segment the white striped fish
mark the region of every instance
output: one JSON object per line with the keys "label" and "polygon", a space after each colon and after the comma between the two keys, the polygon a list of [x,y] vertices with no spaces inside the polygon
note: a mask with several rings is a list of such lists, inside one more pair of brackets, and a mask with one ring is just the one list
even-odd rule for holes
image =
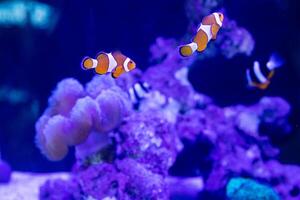
{"label": "white striped fish", "polygon": [[284,63],[283,59],[278,55],[274,53],[274,54],[271,55],[269,60],[266,64],[262,65],[261,64],[260,62],[256,61],[255,60],[252,67],[247,69],[246,72],[247,81],[249,86],[251,87],[255,87],[263,90],[267,88],[269,86],[271,79],[274,75],[275,71],[275,69],[281,67]]}
{"label": "white striped fish", "polygon": [[129,96],[131,101],[134,105],[138,105],[140,101],[146,97],[150,91],[151,88],[149,84],[145,82],[137,82],[130,88],[129,89]]}

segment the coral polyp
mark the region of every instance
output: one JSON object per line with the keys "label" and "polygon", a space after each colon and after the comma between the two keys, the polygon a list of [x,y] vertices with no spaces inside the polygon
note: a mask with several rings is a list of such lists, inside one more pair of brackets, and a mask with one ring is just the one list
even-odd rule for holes
{"label": "coral polyp", "polygon": [[[74,79],[66,79],[59,83],[57,88],[49,99],[49,107],[40,118],[36,125],[36,143],[44,155],[51,160],[61,160],[66,156],[69,147],[81,144],[85,142],[92,131],[96,131],[100,134],[106,134],[118,126],[126,115],[130,108],[126,94],[119,88],[116,85],[109,89],[102,90],[97,93],[97,89],[91,90],[88,85],[86,90],[84,90],[82,85]],[[105,84],[105,80],[96,82],[99,84]],[[98,80],[92,80],[95,82]]]}

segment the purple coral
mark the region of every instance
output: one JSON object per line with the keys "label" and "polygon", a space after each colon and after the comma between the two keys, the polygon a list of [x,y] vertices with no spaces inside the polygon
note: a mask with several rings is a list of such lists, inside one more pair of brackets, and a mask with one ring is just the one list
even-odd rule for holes
{"label": "purple coral", "polygon": [[[162,64],[152,66],[144,74],[150,74],[162,70],[167,70],[169,75],[167,79],[163,76],[149,76],[144,78],[155,86],[149,97],[142,101],[141,105],[137,111],[130,110],[131,105],[124,89],[135,77],[126,77],[119,83],[123,90],[112,80],[105,77],[94,78],[87,86],[82,95],[72,102],[72,106],[64,106],[64,112],[60,112],[57,108],[54,113],[51,106],[40,119],[37,125],[37,139],[41,149],[47,157],[53,160],[62,158],[66,154],[68,147],[76,145],[77,168],[74,169],[73,179],[84,196],[98,199],[109,198],[132,199],[166,199],[179,193],[194,196],[204,187],[206,191],[214,192],[224,189],[231,176],[246,174],[254,178],[270,181],[282,174],[288,179],[286,188],[281,185],[275,187],[280,195],[287,196],[288,190],[296,191],[298,186],[284,170],[284,165],[278,164],[278,168],[283,169],[280,173],[272,175],[267,159],[274,159],[278,154],[278,149],[274,148],[266,136],[260,136],[258,132],[260,124],[264,122],[277,123],[278,119],[285,118],[290,109],[287,102],[279,98],[264,98],[258,103],[252,106],[236,106],[221,108],[215,105],[203,95],[196,93],[190,85],[174,74],[182,69],[181,64],[187,64],[191,61],[178,62],[177,57],[171,53]],[[197,187],[180,191],[173,188],[174,183],[168,173],[182,147],[181,139],[193,141],[198,141],[199,137],[204,138],[212,144],[212,149],[207,156],[213,164],[208,175],[203,181],[203,187]],[[172,87],[167,87],[159,82],[164,80],[168,83],[173,83]],[[105,158],[103,154],[107,147],[109,156]],[[45,187],[52,189],[51,183],[47,183]],[[182,183],[188,179],[175,179]],[[56,95],[54,99],[60,99]]]}
{"label": "purple coral", "polygon": [[103,199],[106,197],[115,197],[119,199],[126,199],[126,196],[123,192],[128,181],[128,177],[117,170],[115,166],[107,163],[92,165],[88,169],[78,172],[77,180],[80,184],[82,191],[86,196],[90,196],[96,199]]}
{"label": "purple coral", "polygon": [[145,198],[152,199],[167,199],[166,186],[167,186],[163,177],[148,170],[140,163],[132,159],[124,159],[122,160],[117,160],[115,165],[107,163],[103,163],[90,166],[89,168],[78,171],[76,177],[76,181],[80,183],[80,187],[85,196],[90,196],[96,199],[102,199],[108,197],[127,200],[125,199],[141,199]]}
{"label": "purple coral", "polygon": [[255,42],[251,34],[245,28],[241,27],[239,27],[235,21],[227,18],[225,18],[223,27],[222,28],[222,34],[219,35],[217,43],[219,47],[221,52],[225,57],[229,59],[234,57],[237,54],[244,54],[248,56],[250,56],[251,55],[253,51],[255,46]]}
{"label": "purple coral", "polygon": [[122,138],[118,142],[118,149],[117,153],[121,156],[133,158],[144,165],[148,169],[156,173],[167,175],[169,169],[175,161],[177,154],[181,147],[181,143],[178,139],[173,126],[166,119],[162,117],[157,112],[156,114],[152,112],[135,113],[126,119],[124,124],[119,128],[118,138]]}
{"label": "purple coral", "polygon": [[48,199],[57,200],[63,200],[76,199],[80,199],[81,197],[80,190],[79,186],[76,181],[72,180],[70,181],[58,179],[54,180],[49,180],[44,183],[45,184],[41,186],[39,193],[39,199],[42,200],[50,200]]}
{"label": "purple coral", "polygon": [[[269,140],[266,136],[259,135],[259,126],[266,121],[270,123],[276,124],[278,119],[285,118],[288,114],[290,109],[286,101],[280,98],[264,97],[256,104],[252,106],[236,106],[224,108],[220,108],[209,103],[204,109],[191,110],[178,116],[177,129],[180,137],[187,140],[196,141],[199,135],[204,139],[210,142],[213,146],[209,155],[207,155],[212,161],[213,165],[208,177],[205,181],[205,188],[209,191],[218,191],[225,187],[230,177],[237,175],[246,174],[253,177],[269,181],[273,178],[278,176],[270,172],[269,163],[264,159],[273,159],[277,156],[279,152],[277,148],[272,147]],[[277,168],[280,169],[285,165],[278,164]],[[272,176],[268,178],[264,173]]]}
{"label": "purple coral", "polygon": [[118,168],[125,174],[127,174],[129,178],[128,187],[127,191],[128,191],[131,197],[130,199],[168,199],[168,189],[164,177],[158,174],[151,172],[152,171],[147,169],[142,164],[132,159],[123,159],[125,160],[118,161],[117,164]]}
{"label": "purple coral", "polygon": [[190,23],[189,31],[195,31],[200,22],[201,22],[202,18],[214,12],[216,8],[220,7],[222,2],[222,0],[208,0],[210,1],[204,0],[187,0],[185,8],[186,8],[186,14],[189,19]]}
{"label": "purple coral", "polygon": [[[127,96],[121,91],[109,77],[107,77],[100,80],[98,79],[93,79],[93,81],[87,85],[86,92],[83,88],[80,83],[73,79],[66,79],[59,83],[57,88],[49,100],[49,107],[37,122],[36,127],[37,132],[36,139],[37,144],[45,156],[51,160],[60,160],[68,153],[68,146],[72,146],[82,144],[88,137],[91,131],[95,131],[100,134],[108,132],[121,123],[122,119],[127,113],[129,109]],[[111,90],[106,89],[100,90],[95,86],[95,82],[106,87],[111,87]],[[109,81],[113,85],[108,85]]]}

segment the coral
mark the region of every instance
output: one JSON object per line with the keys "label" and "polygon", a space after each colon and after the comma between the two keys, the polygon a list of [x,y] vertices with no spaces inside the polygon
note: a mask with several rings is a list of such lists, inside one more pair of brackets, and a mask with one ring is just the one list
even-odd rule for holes
{"label": "coral", "polygon": [[131,198],[129,199],[168,199],[168,190],[164,177],[158,174],[156,174],[146,169],[143,165],[136,161],[132,159],[123,159],[125,160],[118,161],[117,164],[118,167],[123,173],[128,175],[129,179],[128,185],[126,190],[129,194]]}
{"label": "coral", "polygon": [[113,197],[119,199],[163,199],[167,199],[168,195],[167,190],[167,185],[163,176],[159,174],[154,173],[146,169],[144,165],[132,159],[127,158],[122,160],[116,160],[115,165],[108,163],[95,164],[86,169],[81,170],[76,173],[76,181],[80,183],[80,187],[82,191],[85,196],[90,196],[96,199],[102,199],[106,197]]}
{"label": "coral", "polygon": [[[192,31],[196,29],[198,18],[220,7],[220,1],[188,0],[187,4],[188,16],[190,20],[189,31],[183,39],[179,40],[159,37],[150,48],[150,66],[143,72],[136,70],[115,80],[108,76],[96,76],[84,87],[74,79],[66,79],[60,82],[49,99],[49,106],[36,124],[36,142],[42,153],[50,160],[60,160],[66,155],[70,146],[76,146],[76,163],[73,169],[71,189],[77,189],[84,199],[168,199],[172,197],[188,196],[195,199],[201,192],[209,195],[223,194],[227,185],[229,199],[239,199],[243,194],[255,199],[260,197],[252,195],[268,195],[278,198],[271,186],[283,199],[298,199],[300,194],[299,178],[292,174],[299,174],[300,167],[282,164],[276,160],[280,150],[272,144],[269,137],[273,134],[271,129],[264,129],[263,135],[261,131],[264,126],[284,127],[280,133],[284,135],[288,129],[287,117],[290,111],[290,106],[284,99],[277,97],[264,97],[256,104],[247,106],[235,105],[221,108],[208,97],[195,91],[187,78],[189,67],[196,61],[220,54],[229,59],[240,53],[250,56],[254,47],[254,41],[250,33],[244,28],[238,26],[235,21],[227,18],[215,42],[210,44],[206,51],[199,55],[186,58],[179,57],[177,46],[187,38],[191,38]],[[175,164],[179,154],[195,144],[209,147],[205,153],[197,151],[192,159],[197,163],[193,167],[195,177],[176,177],[176,173],[171,176],[170,169]],[[71,183],[56,181],[46,183],[41,189],[41,196],[78,198],[70,195],[78,195],[65,191],[65,186]],[[130,101],[127,92],[137,81],[146,82],[152,87],[145,98],[141,100],[136,109]],[[269,187],[243,177],[261,181]],[[60,190],[54,191],[57,186]],[[179,190],[176,186],[182,186]]]}
{"label": "coral", "polygon": [[269,161],[264,164],[266,165],[260,165],[257,169],[257,173],[256,177],[269,183],[273,186],[275,190],[279,193],[282,198],[282,199],[293,200],[299,199],[300,193],[300,175],[299,177],[300,170],[299,166],[282,164],[276,160],[269,160]]}
{"label": "coral", "polygon": [[12,169],[11,169],[10,165],[6,162],[0,159],[0,184],[3,183],[9,183],[9,182],[11,178]]}
{"label": "coral", "polygon": [[250,179],[238,178],[232,178],[229,182],[227,186],[227,195],[228,199],[233,200],[254,200],[258,199],[273,200],[277,200],[281,199],[279,197],[273,189],[265,185],[263,185],[257,182]]}
{"label": "coral", "polygon": [[218,48],[225,57],[229,59],[234,57],[235,55],[240,54],[246,54],[244,55],[249,56],[251,55],[253,51],[255,46],[255,42],[251,34],[245,28],[241,27],[239,27],[235,21],[227,18],[225,18],[224,24],[221,30],[222,32],[223,33],[219,35],[218,41],[216,41]]}
{"label": "coral", "polygon": [[[99,199],[111,198],[124,199],[166,199],[179,193],[195,197],[204,188],[206,192],[214,193],[223,190],[231,177],[245,175],[271,183],[275,179],[283,175],[288,179],[286,187],[281,184],[274,186],[281,196],[296,195],[298,186],[291,178],[285,169],[286,165],[278,164],[277,168],[283,170],[277,174],[272,172],[269,160],[275,159],[278,154],[278,149],[272,146],[267,136],[261,136],[258,131],[262,123],[282,124],[289,112],[290,107],[283,99],[271,97],[264,97],[257,104],[250,106],[243,106],[239,105],[222,108],[217,106],[206,96],[196,93],[185,77],[183,64],[189,65],[190,60],[178,62],[176,56],[170,53],[161,64],[156,64],[150,67],[142,78],[154,86],[148,97],[141,101],[137,110],[132,110],[125,88],[137,79],[136,75],[125,77],[116,83],[104,76],[94,78],[80,94],[76,101],[72,97],[71,106],[63,105],[57,105],[60,99],[58,94],[54,92],[53,102],[37,123],[37,141],[43,153],[50,159],[54,160],[61,159],[67,152],[69,146],[76,146],[76,154],[77,162],[74,170],[73,179],[84,197]],[[184,148],[181,140],[196,143],[202,140],[212,146],[205,159],[212,161],[212,165],[206,178],[201,178],[203,185],[199,190],[186,188],[179,191],[173,188],[174,182],[170,181],[169,170],[174,163],[178,154]],[[43,194],[48,194],[54,186],[61,187],[59,183],[46,183]],[[167,70],[166,76],[152,76],[162,70]],[[64,195],[63,187],[55,195]],[[69,79],[58,84],[65,86]],[[177,179],[184,186],[184,179]],[[181,75],[175,75],[179,70]],[[165,86],[172,83],[172,87]],[[59,108],[64,108],[62,113]],[[68,96],[76,96],[69,93]]]}
{"label": "coral", "polygon": [[[85,91],[80,83],[73,79],[66,79],[60,82],[53,94],[49,99],[49,107],[36,123],[36,129],[37,133],[36,138],[36,143],[46,157],[51,160],[59,160],[65,157],[68,151],[68,147],[84,143],[92,131],[96,131],[100,134],[104,134],[112,130],[119,125],[130,109],[127,96],[121,89],[117,87],[113,81],[108,77],[100,79],[94,78],[87,86]],[[100,90],[96,85],[108,87],[111,86],[111,88]]]}
{"label": "coral", "polygon": [[44,200],[50,200],[48,199],[55,200],[61,200],[76,199],[80,199],[81,195],[80,193],[79,186],[76,181],[69,181],[58,179],[54,179],[56,180],[49,180],[44,183],[40,188],[39,195],[39,199]]}
{"label": "coral", "polygon": [[87,169],[79,172],[77,178],[83,193],[87,196],[90,196],[96,199],[102,199],[108,196],[111,197],[116,197],[119,199],[127,199],[126,194],[122,194],[128,181],[128,177],[122,173],[117,170],[115,166],[108,163],[102,163],[104,164],[93,165]]}
{"label": "coral", "polygon": [[[289,106],[284,100],[276,98],[269,98],[265,97],[256,105],[246,107],[242,106],[227,107],[222,109],[213,105],[209,105],[204,109],[200,109],[192,110],[180,115],[177,125],[181,138],[196,141],[200,134],[204,142],[209,142],[212,147],[209,157],[212,160],[213,166],[205,184],[206,190],[216,191],[224,187],[231,176],[235,174],[247,174],[257,178],[260,177],[259,167],[264,167],[267,163],[264,158],[272,159],[278,155],[279,151],[271,145],[268,137],[258,135],[259,126],[266,119],[264,114],[266,110],[270,111],[275,118],[280,118],[287,115],[289,110]],[[263,102],[269,102],[267,105]],[[273,124],[277,121],[274,119]]]}
{"label": "coral", "polygon": [[197,27],[202,18],[212,13],[213,12],[222,5],[222,0],[187,0],[186,3],[185,7],[186,11],[186,14],[190,22],[190,26],[193,30],[194,29],[196,25]]}
{"label": "coral", "polygon": [[[193,59],[181,59],[177,49],[177,42],[173,40],[173,41],[168,39],[158,38],[155,44],[149,49],[171,49],[170,51],[158,54],[164,59],[159,63],[149,67],[144,74],[142,80],[150,84],[153,90],[157,90],[167,98],[172,98],[182,103],[186,101],[186,97],[190,97],[189,96],[193,90],[191,86],[187,87],[187,86],[181,84],[179,80],[175,78],[175,73],[183,67],[188,66]],[[158,58],[154,51],[151,57]],[[164,43],[165,47],[159,47]]]}
{"label": "coral", "polygon": [[[37,135],[44,135],[46,141],[54,146],[45,146],[53,153],[61,148],[76,144],[76,155],[77,161],[73,177],[83,195],[97,199],[109,198],[132,199],[166,199],[170,196],[175,196],[179,193],[196,197],[203,188],[208,192],[213,193],[224,189],[231,177],[238,175],[246,175],[269,183],[281,176],[285,176],[288,181],[284,187],[280,184],[273,187],[283,196],[287,196],[291,193],[296,196],[298,185],[291,178],[285,169],[285,165],[278,163],[275,169],[283,169],[276,174],[272,170],[270,160],[275,159],[278,154],[278,149],[272,146],[267,136],[261,136],[258,131],[262,123],[281,124],[288,114],[290,110],[288,103],[283,99],[275,97],[264,97],[258,103],[251,106],[245,106],[239,105],[222,108],[217,106],[206,96],[196,93],[190,84],[186,84],[175,76],[168,76],[167,80],[176,83],[172,88],[157,84],[150,93],[149,97],[143,100],[137,110],[130,110],[131,106],[127,96],[121,92],[120,87],[124,88],[137,78],[128,74],[118,84],[104,76],[95,78],[88,84],[83,96],[74,103],[68,114],[51,116],[44,114],[37,124],[37,128],[44,127]],[[181,140],[195,142],[202,140],[211,147],[206,159],[211,160],[212,166],[206,178],[200,179],[203,186],[200,190],[186,188],[179,191],[174,188],[174,179],[182,183],[189,179],[181,179],[169,176],[168,171],[175,161],[178,154],[183,148]],[[154,70],[167,68],[168,64],[159,64],[151,67],[144,73],[147,74]],[[183,89],[189,94],[183,97],[179,92],[176,96],[174,91]],[[173,73],[183,69],[175,64],[170,67]],[[82,117],[73,126],[69,125],[76,116]],[[85,138],[76,140],[76,135],[81,136],[86,134]],[[159,81],[163,80],[167,77],[154,77]],[[150,83],[153,77],[145,77]],[[100,89],[97,87],[92,85],[101,85]],[[117,101],[115,105],[110,104]]]}
{"label": "coral", "polygon": [[176,135],[172,125],[165,120],[159,113],[147,112],[141,113],[135,113],[133,114],[125,120],[124,125],[121,126],[119,130],[119,134],[117,137],[121,139],[117,142],[118,146],[117,152],[120,157],[126,157],[133,158],[144,165],[145,167],[153,172],[165,175],[167,175],[169,169],[175,161],[177,154],[181,147],[181,144]]}

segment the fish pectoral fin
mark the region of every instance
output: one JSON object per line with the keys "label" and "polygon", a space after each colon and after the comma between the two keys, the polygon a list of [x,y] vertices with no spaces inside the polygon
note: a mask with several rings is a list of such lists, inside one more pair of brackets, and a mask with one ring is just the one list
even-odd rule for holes
{"label": "fish pectoral fin", "polygon": [[120,65],[118,66],[113,70],[112,75],[113,78],[117,78],[124,72],[123,67],[124,66]]}
{"label": "fish pectoral fin", "polygon": [[211,25],[211,27],[212,39],[215,40],[217,36],[219,30],[219,26],[215,24]]}

